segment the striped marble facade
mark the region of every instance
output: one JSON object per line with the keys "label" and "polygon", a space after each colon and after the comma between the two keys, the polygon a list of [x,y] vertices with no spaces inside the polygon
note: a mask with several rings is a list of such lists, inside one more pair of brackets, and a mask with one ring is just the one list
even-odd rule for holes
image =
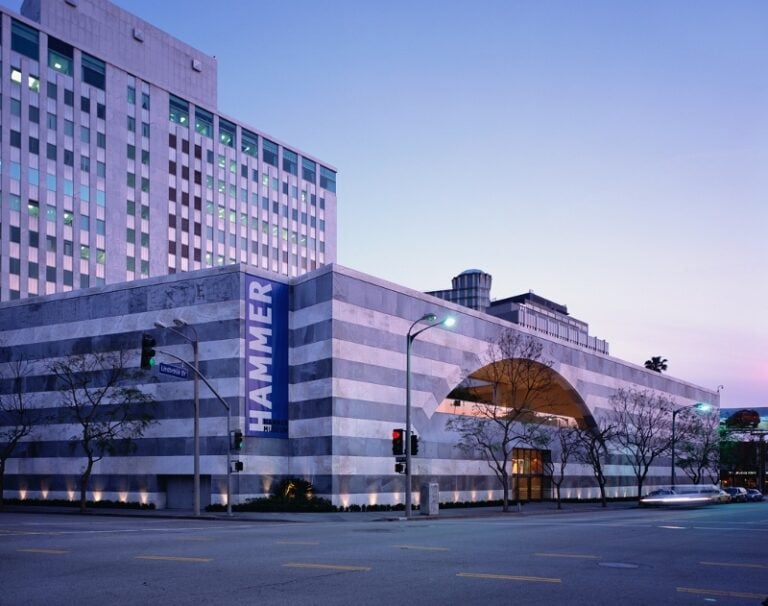
{"label": "striped marble facade", "polygon": [[[489,343],[505,328],[525,329],[487,315],[338,266],[329,266],[290,281],[289,303],[288,384],[289,439],[246,436],[243,452],[230,455],[225,409],[207,388],[201,384],[201,446],[202,504],[225,501],[227,461],[242,460],[245,470],[233,475],[233,502],[267,494],[275,481],[291,475],[312,480],[318,493],[339,505],[399,503],[404,499],[404,476],[394,473],[390,436],[393,429],[405,425],[405,335],[413,321],[428,312],[456,317],[455,327],[429,329],[414,342],[412,352],[412,426],[421,439],[420,453],[414,459],[414,488],[427,481],[439,483],[442,501],[483,500],[500,496],[495,477],[484,461],[465,459],[444,424],[451,413],[438,410],[449,392],[468,374],[481,367]],[[247,340],[245,283],[247,274],[274,281],[274,276],[241,264],[50,296],[0,304],[1,393],[10,392],[9,359],[28,361],[27,400],[36,412],[36,430],[7,463],[6,497],[74,498],[84,460],[67,440],[77,430],[51,421],[59,400],[46,364],[74,352],[126,350],[130,366],[138,367],[141,333],[150,332],[157,338],[158,361],[174,363],[163,351],[191,361],[191,345],[173,332],[155,328],[155,321],[170,325],[179,317],[196,328],[200,342],[201,371],[232,409],[232,429],[244,428]],[[140,388],[156,399],[156,419],[130,456],[107,457],[95,465],[91,486],[94,498],[151,502],[160,507],[189,506],[182,492],[192,484],[192,378],[179,379],[154,370],[139,375]],[[589,412],[597,415],[617,388],[633,386],[668,394],[681,406],[701,401],[717,405],[717,393],[557,340],[542,339],[547,357]],[[634,494],[632,471],[617,454],[610,468],[610,495]],[[595,496],[590,471],[570,465],[566,495],[577,497]],[[661,461],[646,484],[666,483],[669,461]]]}

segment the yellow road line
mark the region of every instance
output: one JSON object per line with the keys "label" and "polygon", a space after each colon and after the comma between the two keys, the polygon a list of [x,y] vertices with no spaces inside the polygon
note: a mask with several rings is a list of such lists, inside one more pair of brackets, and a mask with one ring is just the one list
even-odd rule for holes
{"label": "yellow road line", "polygon": [[432,547],[428,546],[408,545],[394,545],[394,547],[402,549],[411,550],[436,551],[450,551],[450,549],[445,547]]}
{"label": "yellow road line", "polygon": [[593,559],[601,559],[600,556],[581,554],[575,554],[553,553],[534,553],[535,556],[544,557],[553,557],[570,558]]}
{"label": "yellow road line", "polygon": [[508,575],[494,574],[478,573],[466,573],[462,572],[457,574],[457,576],[464,577],[498,580],[508,580],[532,582],[553,583],[562,583],[561,579],[557,578],[535,577]]}
{"label": "yellow road line", "polygon": [[212,558],[190,557],[168,556],[158,556],[149,555],[145,556],[136,556],[135,559],[152,560],[170,561],[189,562],[208,562],[212,561]]}
{"label": "yellow road line", "polygon": [[282,540],[278,540],[274,542],[277,544],[296,545],[319,545],[320,543],[316,541],[300,541]]}
{"label": "yellow road line", "polygon": [[370,571],[372,567],[360,566],[334,565],[326,564],[297,563],[287,563],[282,565],[285,567],[292,568],[321,569],[347,571]]}
{"label": "yellow road line", "polygon": [[709,595],[716,596],[733,597],[758,600],[764,599],[765,594],[759,594],[743,592],[738,592],[718,590],[678,587],[676,592],[685,593],[689,593],[701,595]]}
{"label": "yellow road line", "polygon": [[754,568],[761,569],[768,569],[768,565],[762,564],[745,564],[722,562],[715,562],[703,561],[698,563],[702,565],[716,566],[731,567]]}
{"label": "yellow road line", "polygon": [[29,553],[52,554],[65,554],[70,552],[67,550],[45,549],[39,548],[30,548],[26,549],[19,549],[16,551]]}

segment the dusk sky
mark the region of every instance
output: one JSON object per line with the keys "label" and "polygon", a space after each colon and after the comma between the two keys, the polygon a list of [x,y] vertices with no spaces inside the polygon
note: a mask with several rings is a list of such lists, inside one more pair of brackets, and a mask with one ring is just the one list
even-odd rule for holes
{"label": "dusk sky", "polygon": [[[219,110],[338,168],[338,263],[422,291],[448,288],[453,276],[470,267],[493,274],[492,297],[503,298],[531,290],[566,306],[573,316],[589,323],[591,334],[609,341],[612,355],[641,365],[654,354],[668,358],[670,375],[714,390],[722,384],[721,403],[724,407],[768,406],[768,68],[768,1],[665,0],[640,2],[592,1],[389,1],[121,0],[116,3],[219,61]],[[21,2],[1,1],[17,12]]]}

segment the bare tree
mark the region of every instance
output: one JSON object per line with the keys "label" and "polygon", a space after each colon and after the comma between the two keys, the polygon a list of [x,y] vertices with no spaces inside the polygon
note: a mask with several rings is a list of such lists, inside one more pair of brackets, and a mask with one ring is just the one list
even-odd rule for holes
{"label": "bare tree", "polygon": [[108,454],[130,453],[136,451],[135,439],[140,438],[153,420],[150,410],[154,400],[131,384],[132,373],[125,367],[125,354],[121,351],[83,355],[74,355],[51,364],[50,368],[57,380],[63,399],[62,422],[74,424],[78,431],[70,437],[70,444],[81,449],[86,461],[80,476],[80,510],[85,512],[87,490],[94,465]]}
{"label": "bare tree", "polygon": [[650,468],[659,456],[668,451],[671,445],[670,414],[674,407],[674,402],[666,396],[658,395],[646,390],[641,391],[630,388],[621,388],[611,398],[616,429],[615,440],[622,448],[628,458],[636,479],[638,500],[642,497],[642,489]]}
{"label": "bare tree", "polygon": [[678,453],[676,459],[677,464],[695,484],[701,483],[706,475],[712,483],[719,484],[720,451],[719,416],[713,413],[703,415],[692,409],[685,409],[681,414],[682,419],[678,420],[679,433],[676,441]]}
{"label": "bare tree", "polygon": [[603,507],[607,507],[606,487],[607,481],[605,473],[605,467],[609,445],[614,438],[616,431],[615,425],[607,419],[601,416],[594,427],[578,427],[573,429],[573,439],[577,442],[572,455],[575,460],[590,467],[600,490],[601,502]]}
{"label": "bare tree", "polygon": [[453,416],[448,422],[448,429],[459,433],[458,447],[467,454],[480,453],[494,473],[502,487],[503,499],[503,511],[509,511],[510,475],[510,463],[514,448],[521,444],[528,443],[531,437],[529,424],[540,420],[536,413],[549,407],[553,381],[550,362],[543,359],[541,342],[531,337],[512,330],[505,330],[488,348],[488,364],[461,387],[461,392],[467,394],[473,402],[470,414]]}
{"label": "bare tree", "polygon": [[11,457],[22,439],[29,435],[34,427],[31,414],[24,397],[25,364],[19,360],[9,363],[10,376],[1,376],[0,380],[6,382],[11,387],[7,392],[0,394],[0,507],[3,507],[4,491],[4,480],[7,460]]}
{"label": "bare tree", "polygon": [[578,433],[575,427],[564,423],[562,419],[555,419],[555,426],[542,426],[537,435],[531,440],[532,446],[539,449],[552,451],[553,447],[557,449],[558,455],[557,461],[552,457],[543,457],[542,461],[546,476],[550,477],[552,484],[555,489],[555,497],[558,509],[562,509],[561,492],[561,487],[565,479],[565,473],[568,463],[574,456],[579,448]]}

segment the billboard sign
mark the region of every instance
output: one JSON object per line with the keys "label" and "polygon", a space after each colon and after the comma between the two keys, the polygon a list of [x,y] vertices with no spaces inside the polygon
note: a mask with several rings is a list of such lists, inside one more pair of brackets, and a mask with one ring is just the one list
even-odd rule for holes
{"label": "billboard sign", "polygon": [[246,390],[245,435],[278,438],[288,438],[288,285],[253,276],[245,275],[246,324],[246,349],[245,356]]}

